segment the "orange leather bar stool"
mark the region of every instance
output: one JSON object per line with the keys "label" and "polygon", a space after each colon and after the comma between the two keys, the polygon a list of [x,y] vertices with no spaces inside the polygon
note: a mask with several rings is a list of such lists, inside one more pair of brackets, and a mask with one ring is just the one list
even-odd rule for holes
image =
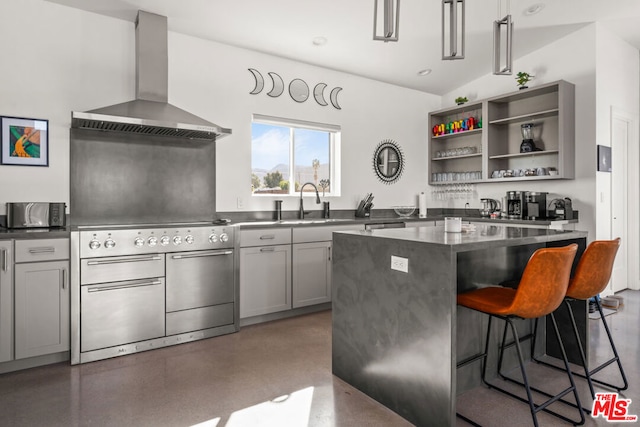
{"label": "orange leather bar stool", "polygon": [[[574,275],[570,281],[564,301],[569,313],[585,374],[573,373],[576,375],[586,379],[592,396],[595,400],[594,382],[613,388],[619,391],[627,389],[628,382],[625,374],[598,296],[606,287],[610,279],[615,258],[620,245],[620,237],[613,240],[601,240],[590,243],[580,259]],[[570,304],[570,300],[587,300],[595,298],[597,308],[613,352],[613,357],[591,370],[587,367],[586,358],[579,335],[573,311]],[[592,378],[592,376],[613,363],[617,363],[623,382],[621,386],[612,384]],[[536,360],[549,366],[559,368],[550,364]]]}
{"label": "orange leather bar stool", "polygon": [[[571,267],[577,251],[577,244],[572,244],[565,247],[555,248],[544,248],[536,250],[528,261],[517,289],[498,287],[486,287],[457,295],[457,304],[490,315],[489,319],[484,352],[458,364],[459,367],[477,360],[483,360],[482,373],[482,381],[489,387],[529,404],[534,426],[538,426],[537,413],[543,410],[573,424],[583,424],[585,420],[575,385],[553,312],[559,307],[565,296],[569,282]],[[538,405],[534,402],[517,331],[513,319],[533,319],[550,315],[571,386]],[[510,328],[516,349],[527,398],[522,397],[487,381],[486,376],[487,357],[491,333],[491,322],[494,317],[505,321]],[[580,417],[578,421],[572,420],[547,408],[551,404],[559,400],[569,393],[573,393]],[[466,417],[457,414],[460,418],[477,425]],[[499,347],[506,348],[503,341]]]}

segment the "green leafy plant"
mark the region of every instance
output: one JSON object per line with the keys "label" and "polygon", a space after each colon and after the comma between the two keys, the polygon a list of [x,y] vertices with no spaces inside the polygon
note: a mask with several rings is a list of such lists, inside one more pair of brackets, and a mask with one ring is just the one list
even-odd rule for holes
{"label": "green leafy plant", "polygon": [[454,102],[459,105],[468,102],[468,98],[466,97],[457,97]]}
{"label": "green leafy plant", "polygon": [[527,83],[532,80],[535,76],[530,74],[526,72],[518,72],[516,76],[516,80],[518,85],[522,88],[524,88]]}

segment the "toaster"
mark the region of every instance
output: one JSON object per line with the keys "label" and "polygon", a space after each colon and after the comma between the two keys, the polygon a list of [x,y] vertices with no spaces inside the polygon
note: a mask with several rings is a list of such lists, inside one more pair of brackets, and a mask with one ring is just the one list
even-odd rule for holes
{"label": "toaster", "polygon": [[6,203],[7,211],[6,228],[27,228],[50,227],[64,227],[66,224],[66,217],[65,210],[67,205],[63,202],[26,202],[14,203]]}

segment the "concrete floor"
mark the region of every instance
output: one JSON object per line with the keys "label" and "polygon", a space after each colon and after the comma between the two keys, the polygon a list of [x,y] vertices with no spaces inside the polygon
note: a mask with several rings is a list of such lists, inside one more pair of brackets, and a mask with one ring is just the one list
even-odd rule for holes
{"label": "concrete floor", "polygon": [[[76,366],[65,363],[0,375],[0,426],[190,426],[199,424],[210,427],[283,426],[410,426],[408,422],[331,374],[331,311],[241,328],[239,333],[123,357]],[[640,353],[640,291],[624,291],[625,305],[617,313],[607,317],[611,327],[631,385],[624,396],[631,399],[630,414],[640,414],[640,364],[636,356]],[[532,425],[527,405],[480,386],[458,397],[458,410],[484,426],[521,426]],[[592,355],[595,359],[606,357],[605,334],[598,331],[599,322],[591,320]],[[532,365],[536,377],[548,385],[557,380],[558,373]],[[543,426],[569,425],[542,413],[538,418]],[[586,406],[591,403],[584,380],[577,380]],[[588,416],[586,426],[613,425],[600,418],[595,420]],[[616,376],[607,369],[604,377]],[[459,427],[467,424],[456,420]]]}

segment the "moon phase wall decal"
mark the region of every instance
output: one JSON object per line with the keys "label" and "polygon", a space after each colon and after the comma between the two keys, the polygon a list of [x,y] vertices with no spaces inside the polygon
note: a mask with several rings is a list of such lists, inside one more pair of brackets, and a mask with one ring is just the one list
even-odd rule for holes
{"label": "moon phase wall decal", "polygon": [[277,97],[281,95],[284,91],[284,83],[282,79],[277,73],[273,72],[269,72],[268,75],[271,77],[273,85],[272,90],[266,94],[272,97]]}
{"label": "moon phase wall decal", "polygon": [[258,94],[263,90],[264,86],[264,79],[261,73],[257,70],[251,68],[247,69],[250,71],[253,76],[255,80],[255,85],[254,89],[249,93],[251,94]]}
{"label": "moon phase wall decal", "polygon": [[[291,81],[288,86],[290,95],[293,100],[300,103],[306,102],[310,95],[309,87],[304,80],[297,78]],[[271,97],[279,97],[285,91],[285,84],[281,76],[274,72],[267,72],[272,82],[272,89],[266,93]],[[253,89],[249,93],[255,95],[261,93],[265,87],[265,79],[261,73],[256,69],[252,68],[247,68],[254,78],[255,82]],[[327,87],[327,83],[318,83],[313,90],[313,95],[316,102],[321,106],[325,106],[329,105],[324,93]],[[344,89],[340,87],[334,87],[329,94],[329,100],[333,107],[339,110],[342,109],[338,101],[338,94]]]}
{"label": "moon phase wall decal", "polygon": [[301,103],[306,101],[309,96],[309,88],[305,81],[299,79],[295,79],[291,81],[289,87],[289,91],[290,95],[294,101]]}
{"label": "moon phase wall decal", "polygon": [[331,103],[334,107],[335,108],[340,110],[341,108],[339,104],[338,103],[338,99],[337,99],[339,92],[343,90],[342,89],[341,87],[335,87],[330,93],[330,99]]}
{"label": "moon phase wall decal", "polygon": [[324,90],[327,86],[327,84],[323,83],[318,83],[314,88],[314,97],[317,103],[322,106],[327,106],[328,104],[324,97]]}

